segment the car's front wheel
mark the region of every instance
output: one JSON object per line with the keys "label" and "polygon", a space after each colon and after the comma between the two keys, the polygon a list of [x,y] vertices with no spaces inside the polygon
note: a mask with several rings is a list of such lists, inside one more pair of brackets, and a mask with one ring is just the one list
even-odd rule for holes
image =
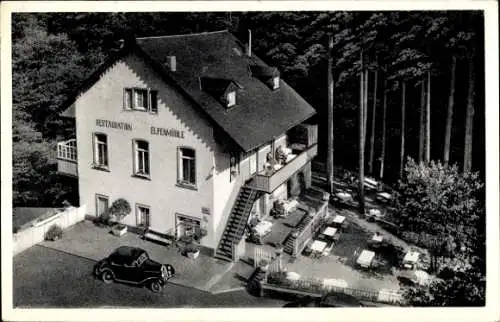
{"label": "car's front wheel", "polygon": [[154,280],[150,283],[149,287],[152,292],[157,293],[161,292],[162,288],[163,290],[163,284],[159,281],[161,280]]}
{"label": "car's front wheel", "polygon": [[108,269],[106,270],[104,270],[101,274],[101,278],[105,284],[109,284],[113,282],[114,280],[114,275],[112,271]]}

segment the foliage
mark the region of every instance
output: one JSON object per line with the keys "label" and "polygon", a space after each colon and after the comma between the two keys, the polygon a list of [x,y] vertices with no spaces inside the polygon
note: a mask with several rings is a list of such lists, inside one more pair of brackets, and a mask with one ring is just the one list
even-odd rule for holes
{"label": "foliage", "polygon": [[129,202],[122,198],[118,198],[120,199],[115,200],[107,212],[109,216],[109,217],[113,218],[119,222],[131,212],[131,208]]}
{"label": "foliage", "polygon": [[45,239],[48,240],[53,240],[51,241],[62,238],[63,232],[62,228],[58,225],[52,225],[47,231],[45,235]]}
{"label": "foliage", "polygon": [[415,306],[485,306],[485,296],[486,282],[485,275],[476,268],[472,267],[463,271],[459,271],[449,270],[449,274],[446,278],[438,279],[432,282],[427,286],[414,286],[405,289],[403,295],[410,305]]}
{"label": "foliage", "polygon": [[481,202],[481,196],[483,185],[480,181],[477,173],[459,173],[457,166],[446,166],[438,162],[432,162],[428,165],[422,163],[418,164],[409,158],[405,170],[405,175],[399,185],[395,200],[395,206],[397,215],[395,219],[406,240],[428,249],[433,260],[430,266],[436,271],[438,267],[437,259],[450,258],[456,258],[458,254],[463,255],[470,255],[474,252],[478,227],[484,224],[484,209]]}

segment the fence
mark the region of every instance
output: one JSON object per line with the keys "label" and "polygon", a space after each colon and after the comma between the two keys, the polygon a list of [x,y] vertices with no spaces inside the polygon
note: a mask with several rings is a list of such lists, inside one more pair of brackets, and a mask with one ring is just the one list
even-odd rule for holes
{"label": "fence", "polygon": [[273,277],[269,275],[268,278],[267,283],[263,283],[263,288],[271,289],[275,291],[280,291],[288,293],[305,293],[303,292],[314,294],[317,296],[323,296],[332,293],[337,293],[350,295],[360,300],[381,303],[395,304],[400,305],[405,303],[400,292],[393,290],[384,289],[380,290],[357,289],[332,286],[324,286],[320,280],[314,279],[302,279],[295,281],[289,281],[283,280],[283,276],[277,277]]}
{"label": "fence", "polygon": [[13,235],[13,256],[32,246],[44,240],[47,230],[53,225],[58,225],[63,229],[73,225],[85,219],[86,210],[86,206],[84,205],[80,207],[68,207],[64,212],[57,213],[50,217],[41,221],[32,223],[32,226]]}
{"label": "fence", "polygon": [[263,260],[267,261],[268,265],[268,272],[276,272],[280,271],[280,265],[279,260],[275,257],[276,253],[271,252],[264,249],[260,247],[255,247],[254,250],[254,258],[253,263],[255,268],[259,266]]}

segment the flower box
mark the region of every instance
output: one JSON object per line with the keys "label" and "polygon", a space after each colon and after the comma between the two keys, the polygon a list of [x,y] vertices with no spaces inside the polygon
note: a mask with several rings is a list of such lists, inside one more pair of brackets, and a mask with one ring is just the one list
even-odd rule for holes
{"label": "flower box", "polygon": [[128,230],[126,225],[120,224],[113,226],[111,232],[116,236],[122,236],[126,234]]}
{"label": "flower box", "polygon": [[191,251],[187,252],[186,254],[188,258],[192,259],[196,259],[199,255],[200,251],[198,250],[193,252]]}

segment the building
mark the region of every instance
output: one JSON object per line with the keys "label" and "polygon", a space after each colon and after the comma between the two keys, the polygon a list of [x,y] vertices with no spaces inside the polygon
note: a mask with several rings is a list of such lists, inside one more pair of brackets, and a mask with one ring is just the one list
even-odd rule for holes
{"label": "building", "polygon": [[261,215],[269,212],[275,200],[299,193],[300,189],[310,185],[310,162],[317,152],[317,127],[303,123],[315,114],[315,110],[282,79],[278,70],[268,66],[251,52],[250,46],[242,43],[227,31],[173,36],[139,38],[125,43],[121,50],[94,73],[68,103],[62,116],[75,119],[76,138],[58,144],[58,158],[59,172],[78,177],[80,204],[86,204],[92,216],[100,216],[117,198],[125,198],[130,204],[133,212],[121,221],[130,226],[148,227],[152,232],[177,238],[195,233],[206,253],[229,259],[234,257],[235,247],[241,240],[250,214]]}

